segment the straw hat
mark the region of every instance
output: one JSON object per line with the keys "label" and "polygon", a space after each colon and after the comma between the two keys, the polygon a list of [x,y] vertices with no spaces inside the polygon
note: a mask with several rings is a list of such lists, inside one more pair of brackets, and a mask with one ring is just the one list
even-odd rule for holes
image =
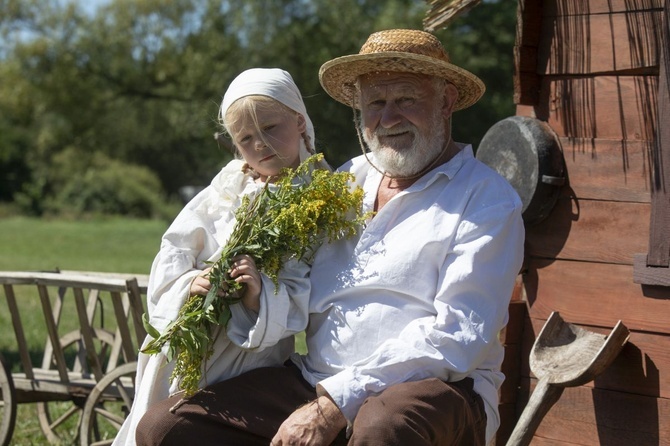
{"label": "straw hat", "polygon": [[321,84],[328,94],[336,100],[352,107],[355,90],[355,83],[358,77],[364,74],[376,72],[404,72],[424,74],[444,78],[454,85],[460,94],[454,110],[467,108],[479,100],[485,91],[485,86],[479,78],[470,72],[450,63],[448,55],[439,40],[431,34],[418,30],[395,29],[372,33],[358,54],[340,57],[324,63],[320,69],[319,76]]}

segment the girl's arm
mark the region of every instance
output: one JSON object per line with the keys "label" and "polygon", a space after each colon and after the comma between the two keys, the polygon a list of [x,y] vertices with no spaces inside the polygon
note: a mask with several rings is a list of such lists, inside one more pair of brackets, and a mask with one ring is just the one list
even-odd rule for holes
{"label": "girl's arm", "polygon": [[259,312],[253,312],[240,303],[231,306],[232,317],[227,328],[227,334],[231,341],[242,348],[249,349],[262,349],[274,345],[282,339],[304,330],[307,326],[308,306],[310,292],[309,267],[305,262],[289,260],[279,275],[277,288],[270,278],[261,273],[260,278],[262,284],[259,299]]}

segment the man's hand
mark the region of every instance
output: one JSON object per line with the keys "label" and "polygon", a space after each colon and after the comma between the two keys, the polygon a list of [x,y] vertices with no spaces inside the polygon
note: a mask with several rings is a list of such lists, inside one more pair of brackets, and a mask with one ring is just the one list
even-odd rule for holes
{"label": "man's hand", "polygon": [[326,396],[321,396],[317,399],[299,408],[285,420],[271,442],[271,446],[316,445],[330,445],[347,423],[344,416],[332,400]]}

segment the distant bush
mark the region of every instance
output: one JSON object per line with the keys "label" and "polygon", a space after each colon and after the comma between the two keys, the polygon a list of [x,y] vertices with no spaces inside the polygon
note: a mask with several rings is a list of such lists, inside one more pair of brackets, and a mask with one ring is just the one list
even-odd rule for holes
{"label": "distant bush", "polygon": [[169,203],[165,198],[157,175],[147,168],[112,159],[101,153],[85,154],[78,150],[70,148],[55,156],[49,168],[44,170],[46,174],[32,185],[42,184],[41,193],[35,190],[27,190],[15,200],[30,213],[78,217],[89,215],[121,215],[140,218],[150,218],[171,219],[178,211],[177,205]]}

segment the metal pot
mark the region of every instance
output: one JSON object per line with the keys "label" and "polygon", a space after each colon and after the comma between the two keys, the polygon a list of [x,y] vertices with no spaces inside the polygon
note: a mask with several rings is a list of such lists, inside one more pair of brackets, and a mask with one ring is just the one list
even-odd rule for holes
{"label": "metal pot", "polygon": [[514,188],[519,195],[523,204],[523,218],[526,225],[534,225],[546,218],[554,206],[559,195],[561,186],[565,183],[565,167],[560,142],[548,124],[535,118],[514,116],[502,120],[492,126],[484,136],[477,150],[476,157],[502,175]]}

